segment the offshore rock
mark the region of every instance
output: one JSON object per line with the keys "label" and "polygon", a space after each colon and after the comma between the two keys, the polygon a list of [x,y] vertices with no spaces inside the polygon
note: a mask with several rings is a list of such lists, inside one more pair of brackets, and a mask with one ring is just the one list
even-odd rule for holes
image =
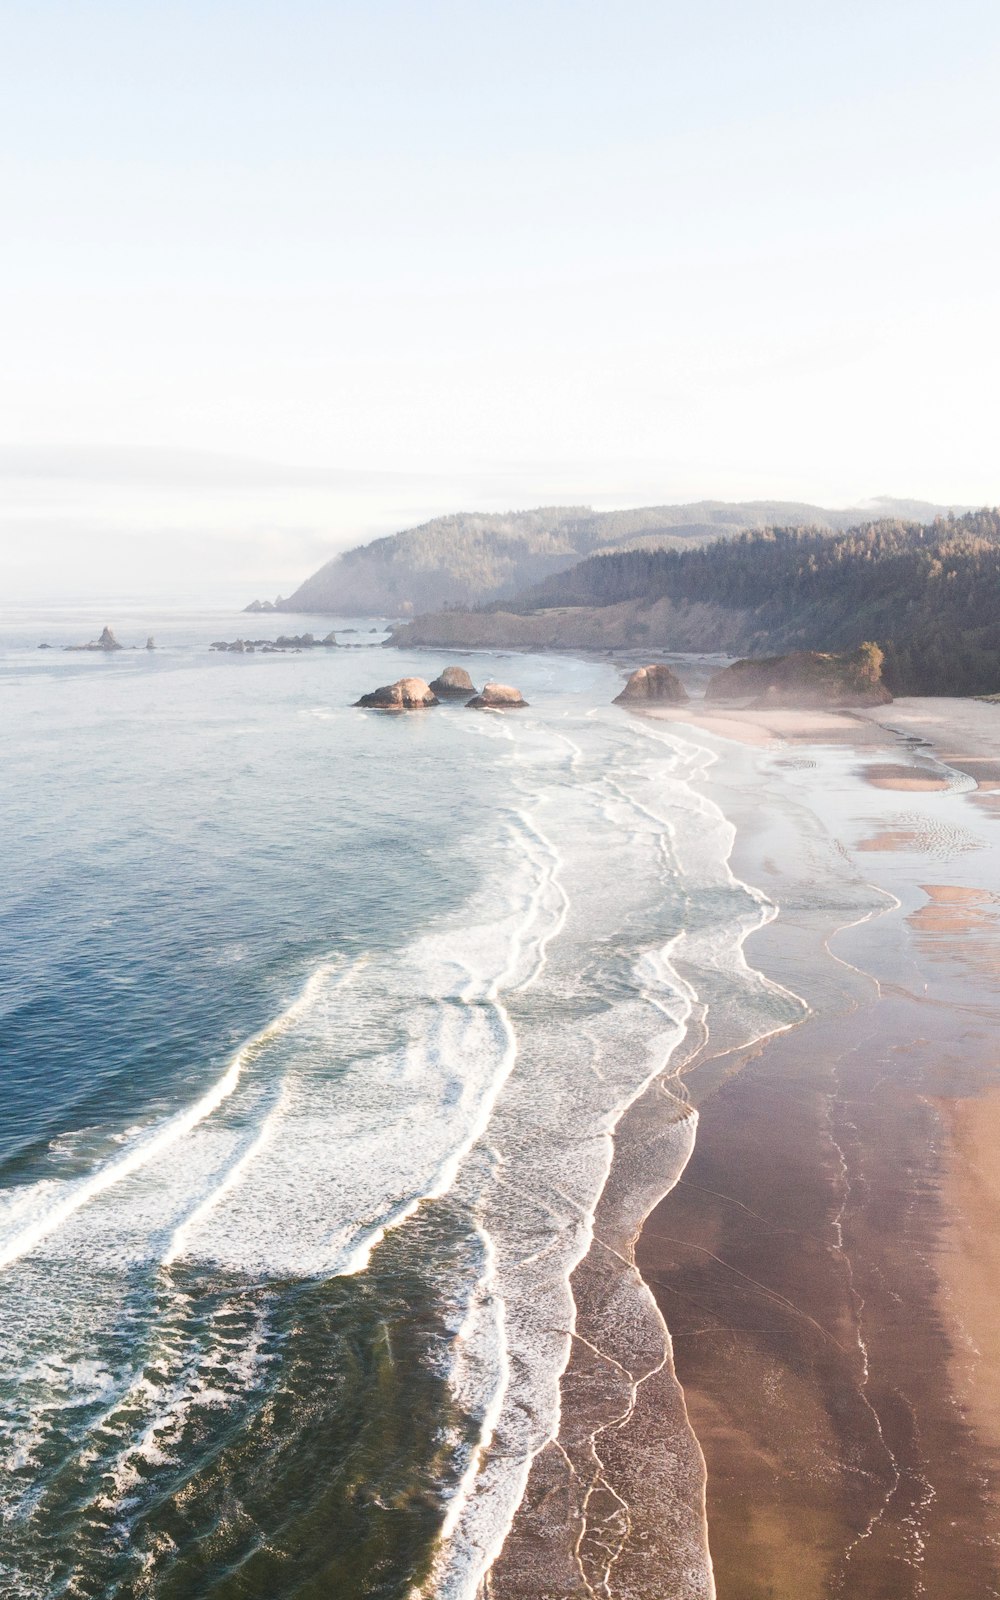
{"label": "offshore rock", "polygon": [[320,641],[310,633],[297,636],[282,635],[273,641],[264,639],[250,640],[237,639],[231,642],[220,640],[212,642],[208,648],[217,651],[253,652],[257,648],[266,653],[300,652],[304,649],[334,648],[338,645],[335,635],[332,631]]}
{"label": "offshore rock", "polygon": [[406,677],[363,696],[354,704],[360,707],[392,711],[404,711],[434,706],[440,703],[425,680],[414,677]]}
{"label": "offshore rock", "polygon": [[155,641],[152,635],[147,638],[145,649],[148,651],[152,651],[156,649]]}
{"label": "offshore rock", "polygon": [[460,698],[467,699],[477,692],[468,672],[463,668],[456,666],[447,666],[430,685],[431,690],[441,698]]}
{"label": "offshore rock", "polygon": [[109,626],[105,626],[98,640],[79,645],[72,645],[64,647],[68,651],[114,652],[122,649]]}
{"label": "offshore rock", "polygon": [[666,664],[650,664],[634,671],[613,703],[625,705],[659,704],[678,704],[689,701],[689,695],[677,675]]}
{"label": "offshore rock", "polygon": [[487,683],[481,693],[467,702],[467,708],[505,710],[525,708],[528,704],[517,688],[495,683]]}

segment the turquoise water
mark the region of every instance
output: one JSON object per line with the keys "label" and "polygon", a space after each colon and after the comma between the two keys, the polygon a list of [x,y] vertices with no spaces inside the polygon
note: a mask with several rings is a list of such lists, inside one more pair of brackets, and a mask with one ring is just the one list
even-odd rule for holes
{"label": "turquoise water", "polygon": [[[786,1002],[744,966],[740,942],[769,911],[726,867],[732,831],[696,785],[708,753],[610,708],[621,677],[609,664],[536,656],[462,658],[474,677],[518,683],[531,709],[503,717],[452,706],[395,718],[352,709],[360,693],[408,672],[431,678],[446,661],[375,648],[365,621],[350,648],[282,656],[210,654],[210,639],[288,631],[288,619],[137,612],[108,619],[83,613],[0,619],[0,680],[6,737],[1,799],[5,870],[0,890],[0,1495],[4,1594],[23,1596],[473,1596],[510,1522],[533,1455],[553,1430],[573,1313],[568,1274],[585,1249],[620,1112],[668,1062],[692,1014],[715,1005],[748,1034],[781,1022]],[[95,637],[109,619],[123,643],[159,645],[106,657],[36,649]],[[293,618],[294,630],[324,634],[335,619]]]}

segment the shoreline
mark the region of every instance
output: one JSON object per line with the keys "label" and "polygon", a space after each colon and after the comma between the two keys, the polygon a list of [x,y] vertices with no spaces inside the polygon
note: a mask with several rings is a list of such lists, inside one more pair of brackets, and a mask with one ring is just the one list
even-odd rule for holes
{"label": "shoreline", "polygon": [[[772,848],[774,827],[751,816],[735,788],[723,807],[737,824],[733,869],[774,896],[783,915],[748,942],[750,962],[808,997],[814,1013],[798,1030],[732,1060],[720,1086],[717,1066],[695,1064],[688,1080],[702,1117],[691,1164],[644,1225],[636,1257],[673,1333],[677,1370],[707,1463],[709,1536],[721,1600],[762,1600],[766,1595],[911,1597],[923,1592],[964,1599],[1000,1593],[996,1548],[1000,1533],[1000,1360],[988,1287],[1000,1185],[990,1166],[1000,1073],[988,1023],[1000,1024],[1000,986],[984,944],[1000,953],[995,901],[969,883],[988,844],[975,773],[990,764],[993,708],[949,704],[945,742],[940,702],[910,701],[817,727],[812,713],[777,731],[750,712],[743,749],[788,779],[853,873],[895,900],[884,916],[845,921],[824,940],[840,971],[803,953],[811,921],[802,871]],[[816,876],[817,835],[807,853]]]}
{"label": "shoreline", "polygon": [[[907,1599],[927,1590],[963,1600],[999,1594],[1000,1346],[978,1263],[995,1258],[984,1223],[1000,1209],[1000,1181],[989,1172],[990,1132],[1000,1127],[1000,1069],[981,1038],[980,1058],[963,1073],[941,1067],[941,1051],[971,1000],[952,972],[994,911],[969,887],[941,888],[955,862],[976,859],[960,836],[962,807],[981,824],[983,791],[967,768],[986,765],[993,708],[972,708],[979,727],[947,725],[965,736],[946,753],[931,743],[941,702],[898,702],[873,713],[698,713],[697,705],[644,713],[709,746],[719,758],[697,785],[736,826],[729,870],[777,902],[781,915],[746,935],[747,962],[809,1003],[810,1016],[756,1044],[732,1046],[697,1029],[616,1127],[613,1164],[595,1216],[595,1242],[572,1278],[580,1332],[563,1378],[560,1435],[537,1459],[507,1542],[482,1591],[493,1600],[586,1594],[586,1541],[600,1536],[572,1511],[580,1445],[600,1442],[599,1473],[590,1480],[615,1539],[613,1592],[749,1600],[788,1594],[806,1600],[837,1594]],[[653,1300],[644,1338],[659,1330],[661,1356],[633,1388],[630,1404],[593,1432],[595,1362],[624,1361],[636,1338],[612,1318],[624,1281]],[[671,1181],[662,1154],[678,1127],[677,1079],[700,1121],[689,1159]],[[709,1559],[698,1579],[689,1549],[670,1545],[682,1501],[705,1520]],[[947,948],[944,978],[919,975],[917,942]],[[573,1528],[575,1567],[546,1528],[554,1505]],[[983,1396],[982,1374],[991,1361],[996,1392]],[[997,1085],[996,1097],[976,1098],[985,1074]],[[676,1440],[687,1436],[694,1448],[677,1457]],[[951,819],[935,831],[936,808]]]}

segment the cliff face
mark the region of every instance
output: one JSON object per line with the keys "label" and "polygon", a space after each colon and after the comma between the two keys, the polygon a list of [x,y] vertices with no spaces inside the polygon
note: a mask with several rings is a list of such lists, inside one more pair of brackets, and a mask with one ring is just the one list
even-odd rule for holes
{"label": "cliff face", "polygon": [[881,679],[882,653],[874,644],[863,644],[857,651],[832,654],[813,652],[795,652],[782,656],[738,661],[713,676],[706,689],[706,699],[788,707],[840,707],[865,706],[889,703],[893,698]]}
{"label": "cliff face", "polygon": [[449,611],[423,616],[394,629],[388,642],[393,645],[438,647],[446,649],[475,648],[639,649],[647,646],[675,651],[725,651],[739,648],[750,621],[746,611],[706,602],[674,602],[665,598],[651,604],[631,600],[607,607],[562,607],[522,614],[500,611],[475,612]]}

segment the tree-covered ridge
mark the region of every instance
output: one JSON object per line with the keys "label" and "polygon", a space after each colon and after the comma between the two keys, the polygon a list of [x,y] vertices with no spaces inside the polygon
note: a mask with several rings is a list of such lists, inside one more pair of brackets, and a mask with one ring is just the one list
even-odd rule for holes
{"label": "tree-covered ridge", "polygon": [[595,556],[541,585],[520,604],[524,612],[557,606],[608,607],[624,601],[710,603],[744,614],[741,646],[749,655],[785,649],[844,650],[875,639],[885,652],[885,679],[894,693],[987,693],[1000,687],[1000,510],[985,510],[923,524],[892,520],[876,522],[833,536],[802,528],[777,528],[752,532],[702,548],[679,551],[625,551]]}
{"label": "tree-covered ridge", "polygon": [[[447,606],[467,607],[507,599],[599,550],[626,548],[688,548],[780,522],[834,531],[858,521],[858,512],[833,511],[805,504],[766,501],[738,503],[705,501],[684,505],[647,507],[599,513],[583,506],[549,507],[498,514],[466,513],[445,516],[333,557],[277,607],[282,611],[398,615],[435,610]],[[916,506],[916,513],[930,517],[936,508]]]}

